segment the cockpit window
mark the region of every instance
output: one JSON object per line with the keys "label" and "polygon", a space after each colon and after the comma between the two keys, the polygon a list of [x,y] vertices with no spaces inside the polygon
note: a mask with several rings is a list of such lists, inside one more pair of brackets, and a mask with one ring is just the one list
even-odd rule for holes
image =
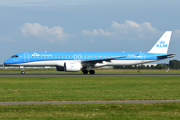
{"label": "cockpit window", "polygon": [[14,55],[12,56],[10,57],[12,58],[18,58],[18,55]]}

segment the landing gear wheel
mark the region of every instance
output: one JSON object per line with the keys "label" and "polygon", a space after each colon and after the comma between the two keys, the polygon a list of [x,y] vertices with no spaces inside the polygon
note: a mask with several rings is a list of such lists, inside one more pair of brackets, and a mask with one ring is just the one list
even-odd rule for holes
{"label": "landing gear wheel", "polygon": [[21,74],[24,75],[25,73],[25,71],[21,71]]}
{"label": "landing gear wheel", "polygon": [[89,72],[87,70],[83,70],[83,74],[87,74]]}
{"label": "landing gear wheel", "polygon": [[89,73],[91,74],[95,74],[95,71],[94,70],[90,70]]}

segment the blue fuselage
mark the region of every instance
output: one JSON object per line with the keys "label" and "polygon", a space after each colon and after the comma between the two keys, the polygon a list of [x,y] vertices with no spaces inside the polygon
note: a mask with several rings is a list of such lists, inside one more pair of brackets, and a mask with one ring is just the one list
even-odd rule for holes
{"label": "blue fuselage", "polygon": [[[131,52],[46,52],[48,53],[42,52],[38,52],[36,53],[30,52],[26,53],[20,53],[16,54],[4,62],[4,65],[19,66],[56,66],[57,64],[57,62],[72,61],[79,61],[79,62],[91,60],[93,61],[93,60],[114,58],[113,60],[109,61],[109,63],[108,65],[126,65],[141,64],[145,63],[159,60],[168,58],[168,56],[159,58],[157,56],[163,55],[165,54],[149,53]],[[118,62],[114,62],[116,61],[118,61]],[[53,63],[54,60],[54,65]]]}

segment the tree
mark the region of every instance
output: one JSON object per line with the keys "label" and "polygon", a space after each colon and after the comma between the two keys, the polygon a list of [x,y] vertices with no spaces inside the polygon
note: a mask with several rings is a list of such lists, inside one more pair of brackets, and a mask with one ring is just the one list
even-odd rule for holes
{"label": "tree", "polygon": [[141,69],[145,69],[146,68],[145,65],[141,65]]}
{"label": "tree", "polygon": [[154,65],[151,65],[151,69],[154,69],[155,68]]}
{"label": "tree", "polygon": [[146,68],[149,69],[149,65],[148,64]]}
{"label": "tree", "polygon": [[173,69],[178,69],[179,68],[178,64],[178,60],[170,60],[169,62],[169,66]]}
{"label": "tree", "polygon": [[156,67],[156,69],[162,69],[162,68],[161,64],[157,64]]}
{"label": "tree", "polygon": [[114,69],[124,69],[123,66],[113,66]]}

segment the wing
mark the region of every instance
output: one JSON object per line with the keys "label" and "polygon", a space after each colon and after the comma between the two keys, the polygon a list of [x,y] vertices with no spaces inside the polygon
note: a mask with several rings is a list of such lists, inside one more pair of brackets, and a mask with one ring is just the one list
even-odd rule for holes
{"label": "wing", "polygon": [[103,61],[107,62],[111,62],[111,60],[114,60],[120,58],[125,58],[127,56],[122,56],[124,57],[120,57],[108,58],[100,59],[86,60],[82,60],[81,63],[94,63],[94,64],[98,63],[102,63]]}

